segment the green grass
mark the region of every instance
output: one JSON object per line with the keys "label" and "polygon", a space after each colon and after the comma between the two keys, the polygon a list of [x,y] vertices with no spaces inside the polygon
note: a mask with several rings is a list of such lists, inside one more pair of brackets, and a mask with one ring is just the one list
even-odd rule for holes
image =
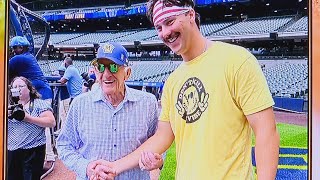
{"label": "green grass", "polygon": [[175,178],[176,161],[175,150],[175,143],[173,143],[169,149],[167,151],[165,162],[163,169],[161,171],[160,180],[174,180]]}
{"label": "green grass", "polygon": [[[278,122],[277,127],[278,131],[280,135],[280,146],[283,147],[292,147],[307,148],[308,146],[308,132],[306,127],[305,127],[294,125],[279,123]],[[252,144],[254,145],[255,143],[255,139],[253,135],[253,139]]]}
{"label": "green grass", "polygon": [[[307,148],[308,146],[308,132],[306,127],[304,127],[293,125],[288,124],[278,123],[277,126],[278,131],[280,135],[280,146],[283,147],[290,147]],[[167,153],[164,167],[161,172],[160,180],[174,180],[175,174],[176,163],[175,148],[175,144],[174,142],[168,150]],[[253,135],[253,145],[255,144],[255,140]]]}

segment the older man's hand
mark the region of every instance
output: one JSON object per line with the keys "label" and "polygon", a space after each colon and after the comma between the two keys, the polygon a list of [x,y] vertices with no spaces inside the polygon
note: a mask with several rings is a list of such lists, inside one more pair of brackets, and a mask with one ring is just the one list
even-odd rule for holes
{"label": "older man's hand", "polygon": [[147,152],[142,152],[139,161],[139,166],[141,170],[146,170],[150,171],[161,167],[163,164],[163,160],[161,155],[157,153]]}
{"label": "older man's hand", "polygon": [[113,180],[116,175],[118,175],[115,169],[115,163],[100,159],[100,160],[95,161],[96,165],[93,171],[93,172],[90,177],[90,180]]}
{"label": "older man's hand", "polygon": [[98,164],[98,163],[97,159],[96,161],[93,161],[88,164],[86,171],[86,175],[90,178],[95,175],[94,169],[95,169]]}

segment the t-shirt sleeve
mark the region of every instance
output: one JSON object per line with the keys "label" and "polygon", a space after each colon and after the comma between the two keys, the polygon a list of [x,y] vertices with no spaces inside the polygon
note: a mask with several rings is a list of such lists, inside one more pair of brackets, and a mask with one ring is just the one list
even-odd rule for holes
{"label": "t-shirt sleeve", "polygon": [[163,92],[161,98],[161,110],[159,118],[160,121],[168,121],[166,122],[170,121],[169,116],[169,112],[170,108],[169,103],[170,105],[169,98],[170,100],[169,96],[169,92],[170,88],[169,89],[170,83],[169,79],[168,79],[165,84],[163,88]]}
{"label": "t-shirt sleeve", "polygon": [[72,76],[73,72],[71,68],[67,68],[63,77],[65,79],[70,80],[70,79]]}
{"label": "t-shirt sleeve", "polygon": [[235,75],[235,79],[234,80],[235,84],[234,88],[235,92],[235,99],[237,103],[243,111],[245,115],[249,115],[261,111],[274,105],[274,102],[272,97],[265,77],[262,71],[258,62],[254,56],[250,54],[248,58],[242,63]]}
{"label": "t-shirt sleeve", "polygon": [[39,107],[39,114],[40,114],[46,111],[50,111],[53,112],[53,108],[52,110],[50,102],[40,99],[38,99],[37,104],[38,102],[37,106]]}

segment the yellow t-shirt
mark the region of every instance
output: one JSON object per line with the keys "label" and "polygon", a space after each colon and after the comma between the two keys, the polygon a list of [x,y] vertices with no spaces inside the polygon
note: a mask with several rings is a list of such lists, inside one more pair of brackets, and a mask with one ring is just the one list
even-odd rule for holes
{"label": "yellow t-shirt", "polygon": [[215,42],[206,52],[189,62],[183,62],[170,76],[165,84],[162,99],[162,111],[160,117],[160,121],[170,121],[171,127],[175,135],[177,167],[176,170],[176,180],[213,180],[228,179],[245,180],[253,178],[251,153],[251,129],[245,116],[265,109],[274,105],[267,83],[259,65],[255,57],[242,47],[220,42]]}

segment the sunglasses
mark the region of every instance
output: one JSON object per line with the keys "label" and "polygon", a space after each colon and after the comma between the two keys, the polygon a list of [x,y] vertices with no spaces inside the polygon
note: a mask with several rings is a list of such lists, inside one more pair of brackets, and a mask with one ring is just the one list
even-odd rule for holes
{"label": "sunglasses", "polygon": [[119,69],[119,65],[115,64],[116,63],[107,64],[97,63],[96,66],[99,72],[99,73],[103,73],[107,67],[108,69],[111,73],[117,73]]}

